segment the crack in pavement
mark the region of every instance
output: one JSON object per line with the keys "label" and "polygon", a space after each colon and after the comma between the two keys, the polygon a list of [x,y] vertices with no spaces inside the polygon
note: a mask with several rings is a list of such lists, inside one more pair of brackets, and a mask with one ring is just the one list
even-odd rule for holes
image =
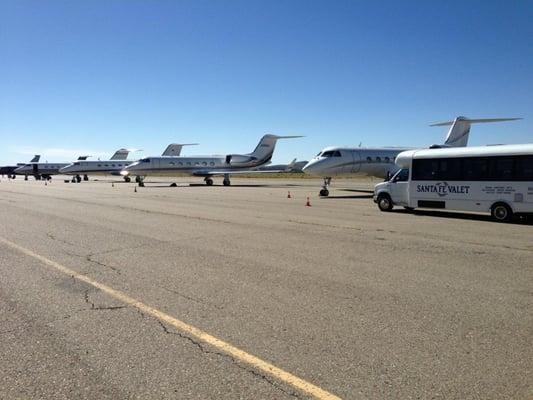
{"label": "crack in pavement", "polygon": [[68,245],[75,246],[75,244],[66,240],[62,239],[61,239],[57,237],[52,233],[51,232],[47,232],[46,235],[47,236],[51,239],[55,241],[57,241]]}
{"label": "crack in pavement", "polygon": [[181,297],[186,299],[197,303],[206,305],[211,306],[219,310],[223,310],[225,308],[222,306],[220,306],[216,304],[208,302],[204,300],[195,298],[181,293],[177,291],[170,289],[164,286],[158,286],[161,288],[167,291],[175,294]]}
{"label": "crack in pavement", "polygon": [[117,268],[109,264],[104,263],[93,259],[98,253],[90,253],[85,256],[86,261],[93,263],[100,266],[106,267],[112,270],[118,274],[120,275],[121,273],[121,271]]}
{"label": "crack in pavement", "polygon": [[221,352],[209,350],[204,347],[201,342],[197,341],[192,338],[177,331],[169,330],[167,326],[161,321],[157,319],[156,320],[166,334],[175,335],[183,339],[185,339],[194,345],[202,352],[206,354],[211,354],[219,356],[223,358],[228,359],[236,366],[241,369],[263,380],[269,384],[276,389],[287,395],[298,399],[302,398],[299,394],[293,391],[289,391],[282,387],[274,380],[270,378],[266,375],[259,372],[251,368],[246,367],[241,364],[234,358],[227,354]]}
{"label": "crack in pavement", "polygon": [[127,305],[117,306],[104,306],[106,307],[100,306],[95,306],[95,304],[89,300],[89,291],[88,289],[84,291],[84,299],[86,303],[90,305],[90,310],[115,310],[127,308],[129,307]]}

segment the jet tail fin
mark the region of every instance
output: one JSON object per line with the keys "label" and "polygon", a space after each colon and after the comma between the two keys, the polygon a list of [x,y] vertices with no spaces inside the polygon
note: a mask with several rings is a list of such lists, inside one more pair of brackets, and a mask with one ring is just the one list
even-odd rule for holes
{"label": "jet tail fin", "polygon": [[294,158],[285,168],[284,171],[287,172],[291,172],[294,167],[296,163],[297,159],[298,158]]}
{"label": "jet tail fin", "polygon": [[173,143],[175,144],[169,144],[165,150],[162,154],[162,156],[179,156],[183,147],[183,146],[187,146],[198,145],[198,143],[179,144]]}
{"label": "jet tail fin", "polygon": [[299,138],[304,136],[281,136],[268,134],[263,136],[257,146],[252,153],[249,154],[249,156],[254,158],[259,161],[263,163],[269,161],[273,154],[277,140],[280,139]]}
{"label": "jet tail fin", "polygon": [[38,163],[40,159],[40,155],[33,155],[35,156],[31,159],[30,163]]}
{"label": "jet tail fin", "polygon": [[471,124],[478,123],[487,123],[509,121],[519,120],[523,118],[502,118],[480,119],[471,119],[460,116],[451,121],[432,124],[429,126],[451,126],[446,137],[443,147],[462,147],[467,146],[470,132]]}
{"label": "jet tail fin", "polygon": [[126,160],[130,152],[130,150],[122,148],[122,149],[117,150],[114,155],[109,159],[111,160]]}

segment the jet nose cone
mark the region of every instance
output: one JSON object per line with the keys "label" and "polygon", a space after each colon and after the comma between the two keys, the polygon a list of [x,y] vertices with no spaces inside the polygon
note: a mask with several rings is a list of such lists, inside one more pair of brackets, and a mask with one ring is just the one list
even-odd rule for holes
{"label": "jet nose cone", "polygon": [[315,172],[316,168],[316,163],[315,161],[311,161],[307,163],[302,169],[305,173],[307,173],[311,174]]}

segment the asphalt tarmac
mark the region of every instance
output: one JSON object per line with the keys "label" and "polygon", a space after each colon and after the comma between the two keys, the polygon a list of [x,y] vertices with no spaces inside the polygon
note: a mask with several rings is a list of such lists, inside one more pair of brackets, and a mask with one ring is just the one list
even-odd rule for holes
{"label": "asphalt tarmac", "polygon": [[193,185],[201,179],[179,177],[177,187],[168,187],[170,180],[158,179],[135,191],[135,184],[109,180],[73,184],[54,177],[53,183],[0,179],[0,398],[106,399],[165,398],[188,399],[256,399],[319,398],[374,399],[518,399],[533,398],[533,223],[498,224],[481,215],[439,212],[380,212],[367,193],[355,189],[371,189],[369,182],[335,181],[330,198],[319,199],[319,180],[232,179],[233,187]]}

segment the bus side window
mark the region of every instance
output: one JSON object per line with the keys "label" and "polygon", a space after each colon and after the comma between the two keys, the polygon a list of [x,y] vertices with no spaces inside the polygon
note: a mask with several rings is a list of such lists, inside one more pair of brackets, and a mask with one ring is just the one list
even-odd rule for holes
{"label": "bus side window", "polygon": [[516,159],[515,172],[515,179],[519,181],[533,181],[533,156],[523,156],[525,157],[520,157]]}
{"label": "bus side window", "polygon": [[509,157],[495,157],[492,161],[491,165],[490,174],[490,178],[493,180],[513,180],[513,173],[514,159]]}
{"label": "bus side window", "polygon": [[483,181],[488,179],[488,165],[489,163],[487,158],[476,157],[478,158],[463,158],[463,180]]}

